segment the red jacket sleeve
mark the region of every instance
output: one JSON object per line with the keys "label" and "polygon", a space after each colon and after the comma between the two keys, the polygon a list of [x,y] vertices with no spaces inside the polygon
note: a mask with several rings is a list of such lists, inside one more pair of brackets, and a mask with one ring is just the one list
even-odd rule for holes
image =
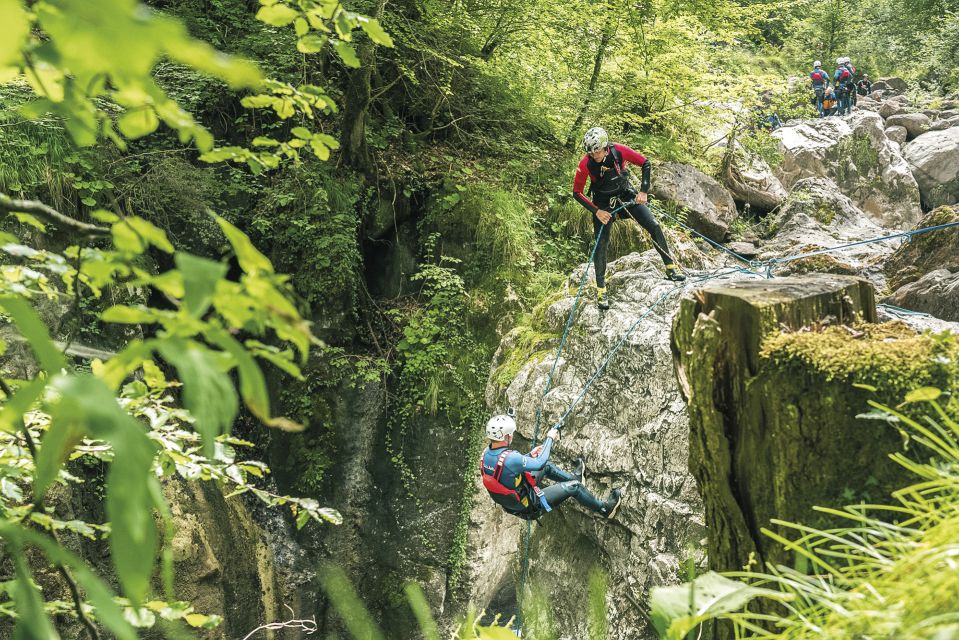
{"label": "red jacket sleeve", "polygon": [[641,167],[646,163],[647,159],[641,154],[622,144],[614,143],[613,145],[620,153],[624,161]]}
{"label": "red jacket sleeve", "polygon": [[589,173],[588,168],[588,157],[584,155],[575,173],[573,187],[573,197],[593,214],[599,209],[584,193],[587,177],[592,183],[592,178]]}

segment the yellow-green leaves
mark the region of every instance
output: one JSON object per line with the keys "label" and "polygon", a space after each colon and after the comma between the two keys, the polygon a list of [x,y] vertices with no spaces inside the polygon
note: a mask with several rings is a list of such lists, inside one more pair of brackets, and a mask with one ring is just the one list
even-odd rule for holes
{"label": "yellow-green leaves", "polygon": [[282,27],[291,24],[300,14],[300,12],[282,3],[278,3],[267,6],[264,6],[259,9],[256,15],[257,19],[267,24],[278,27]]}
{"label": "yellow-green leaves", "polygon": [[118,120],[117,126],[122,134],[128,138],[133,139],[139,138],[149,134],[156,130],[159,124],[159,120],[151,107],[147,106],[135,108],[121,115]]}
{"label": "yellow-green leaves", "polygon": [[223,264],[182,252],[178,252],[175,257],[176,266],[182,274],[184,283],[184,303],[187,310],[193,317],[200,318],[205,314],[210,305],[218,283],[226,274],[227,266]]}
{"label": "yellow-green leaves", "polygon": [[334,49],[346,65],[352,67],[356,68],[360,67],[360,61],[351,45],[344,41],[340,40],[334,43]]}
{"label": "yellow-green leaves", "polygon": [[189,340],[168,339],[158,344],[158,351],[171,364],[176,367],[180,379],[184,385],[183,396],[184,404],[195,419],[195,427],[203,439],[204,455],[212,458],[216,436],[229,432],[238,411],[238,404],[236,392],[226,371],[228,365],[212,351],[199,343]]}
{"label": "yellow-green leaves", "polygon": [[20,51],[29,33],[30,22],[21,0],[0,0],[0,22],[3,26],[4,32],[3,36],[0,40],[0,73],[5,66],[19,63]]}
{"label": "yellow-green leaves", "polygon": [[101,381],[90,375],[58,376],[50,385],[56,392],[47,409],[51,422],[51,432],[66,430],[71,434],[81,433],[110,443],[116,452],[108,472],[106,508],[111,524],[110,546],[115,568],[124,592],[134,603],[139,603],[147,593],[155,556],[156,536],[153,508],[163,504],[152,468],[155,447],[140,424],[121,408],[111,390]]}
{"label": "yellow-green leaves", "polygon": [[151,245],[167,253],[173,253],[173,247],[167,237],[165,232],[146,220],[137,216],[130,216],[114,223],[111,228],[114,244],[119,251],[137,254],[143,253]]}
{"label": "yellow-green leaves", "polygon": [[252,243],[246,235],[225,219],[213,213],[214,218],[225,234],[233,248],[238,261],[242,269],[249,274],[260,272],[273,273],[273,265]]}

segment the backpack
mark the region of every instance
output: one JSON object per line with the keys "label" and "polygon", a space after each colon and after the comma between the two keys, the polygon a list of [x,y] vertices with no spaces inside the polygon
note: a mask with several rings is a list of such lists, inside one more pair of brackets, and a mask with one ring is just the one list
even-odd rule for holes
{"label": "backpack", "polygon": [[851,79],[852,75],[848,69],[842,66],[840,69],[841,72],[837,80],[839,84],[844,84],[848,83]]}
{"label": "backpack", "polygon": [[501,478],[506,458],[512,451],[505,448],[499,455],[492,474],[486,474],[484,467],[485,451],[480,458],[480,470],[484,487],[495,502],[503,507],[508,513],[529,519],[534,519],[543,513],[551,510],[535,480],[531,473],[525,471],[522,476],[528,486],[536,496],[544,509],[538,510],[535,502],[530,504],[528,497],[522,496],[516,488],[510,488],[502,483]]}

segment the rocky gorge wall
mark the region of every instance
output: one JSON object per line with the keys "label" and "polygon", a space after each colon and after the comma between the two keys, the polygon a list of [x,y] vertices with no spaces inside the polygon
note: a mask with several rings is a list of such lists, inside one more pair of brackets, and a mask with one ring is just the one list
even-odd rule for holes
{"label": "rocky gorge wall", "polygon": [[[529,584],[550,594],[550,609],[562,638],[585,638],[586,575],[596,566],[610,575],[606,603],[610,639],[655,638],[646,618],[646,597],[651,586],[680,582],[688,558],[700,567],[739,568],[753,560],[786,560],[759,532],[772,516],[808,521],[812,505],[887,494],[903,477],[883,456],[900,445],[896,432],[855,418],[866,409],[867,392],[851,384],[868,379],[891,401],[911,383],[951,384],[952,374],[929,359],[933,349],[920,332],[959,329],[950,319],[951,302],[931,302],[941,292],[949,298],[955,266],[915,247],[922,237],[860,245],[847,250],[711,277],[736,262],[679,233],[669,234],[692,277],[681,288],[664,281],[660,261],[653,252],[625,256],[610,265],[611,310],[601,314],[589,299],[578,311],[548,394],[542,395],[583,267],[568,279],[566,295],[547,308],[539,342],[523,346],[532,356],[504,388],[492,376],[486,398],[493,413],[514,406],[522,441],[532,439],[537,410],[543,408],[541,434],[566,411],[601,367],[608,352],[628,333],[625,342],[573,410],[553,455],[566,468],[582,455],[589,461],[586,485],[598,495],[629,483],[616,522],[605,523],[570,504],[532,526]],[[755,200],[773,209],[762,233],[734,240],[735,251],[749,259],[768,260],[931,225],[943,220],[943,211],[923,214],[928,192],[882,109],[909,104],[888,90],[848,117],[791,122],[775,133],[784,162],[772,169],[743,157],[744,167],[734,173],[739,191],[722,196],[711,179],[699,192],[676,186],[698,178],[686,169],[675,171],[658,196],[688,210],[690,223],[703,234],[724,241],[737,214],[728,203]],[[522,556],[522,523],[491,504],[477,479],[469,545],[470,596],[475,608],[512,613]],[[933,288],[910,300],[909,311],[876,304],[876,298],[893,300],[905,281]],[[493,368],[515,357],[521,341],[507,334],[494,358]],[[862,379],[836,364],[844,359],[862,369]],[[952,235],[935,235],[934,247],[952,247]],[[849,354],[874,354],[875,360],[851,358]],[[819,357],[821,345],[833,358]]]}

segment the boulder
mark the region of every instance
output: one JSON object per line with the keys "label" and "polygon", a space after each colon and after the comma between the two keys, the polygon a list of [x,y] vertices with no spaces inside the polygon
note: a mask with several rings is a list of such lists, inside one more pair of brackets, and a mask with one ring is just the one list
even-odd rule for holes
{"label": "boulder", "polygon": [[947,321],[959,322],[959,271],[951,272],[947,269],[938,269],[925,275],[917,281],[903,286],[883,301],[887,303],[914,311],[919,311]]}
{"label": "boulder", "polygon": [[953,109],[946,109],[939,112],[939,118],[943,120],[950,119],[955,117],[959,117],[959,110]]}
{"label": "boulder", "polygon": [[719,182],[690,165],[677,163],[666,163],[657,173],[652,186],[651,192],[656,198],[674,203],[678,207],[688,212],[687,224],[717,242],[725,239],[730,224],[736,219],[738,212],[732,196]]}
{"label": "boulder", "polygon": [[959,126],[959,116],[957,116],[947,119],[942,119],[932,124],[929,129],[931,131],[940,131],[954,127]]}
{"label": "boulder", "polygon": [[928,131],[931,124],[931,120],[927,115],[920,113],[897,114],[886,118],[886,126],[902,126],[908,131],[908,139],[910,140]]}
{"label": "boulder", "polygon": [[903,149],[903,155],[911,168],[919,185],[924,206],[931,208],[943,205],[951,205],[959,202],[959,136],[959,127],[951,127],[943,130],[924,133],[905,145]]}
{"label": "boulder", "polygon": [[905,127],[898,125],[891,126],[886,126],[885,132],[888,139],[900,145],[904,144],[907,140],[908,132]]}
{"label": "boulder", "polygon": [[873,93],[879,92],[884,93],[890,93],[890,88],[887,83],[882,80],[878,80],[872,83],[872,87]]}
{"label": "boulder", "polygon": [[[910,241],[902,244],[885,263],[885,270],[889,280],[890,289],[895,290],[918,280],[925,275],[937,269],[945,268],[951,271],[959,271],[959,226],[929,232],[913,236]],[[944,206],[936,209],[925,215],[917,228],[926,228],[959,221],[959,208]]]}
{"label": "boulder", "polygon": [[757,256],[759,251],[755,244],[753,242],[745,241],[737,241],[735,242],[731,242],[726,245],[728,249],[746,258],[751,259]]}
{"label": "boulder", "polygon": [[885,119],[899,114],[910,113],[910,107],[902,102],[888,100],[883,102],[879,108],[878,113]]}
{"label": "boulder", "polygon": [[910,169],[897,148],[886,137],[882,119],[878,114],[866,111],[857,111],[848,117],[813,120],[776,130],[771,135],[778,140],[783,159],[775,173],[787,190],[801,180],[810,177],[825,177],[835,183],[841,193],[849,197],[856,206],[881,225],[899,228],[915,224],[921,215],[919,189]]}
{"label": "boulder", "polygon": [[902,78],[896,77],[886,77],[880,79],[878,82],[882,84],[891,91],[901,95],[908,90],[908,84]]}
{"label": "boulder", "polygon": [[[811,251],[872,237],[884,236],[884,230],[856,207],[848,197],[839,192],[835,184],[825,178],[807,178],[797,183],[779,210],[767,223],[769,237],[763,244],[759,257],[763,260]],[[804,261],[802,265],[777,267],[773,274],[784,275],[793,272],[817,271],[847,274],[867,274],[875,260],[893,251],[887,242],[854,246],[834,254],[819,256]]]}
{"label": "boulder", "polygon": [[940,118],[940,111],[935,109],[922,109],[921,113],[927,116],[932,121],[936,120]]}
{"label": "boulder", "polygon": [[788,194],[765,160],[757,156],[738,149],[723,175],[723,182],[730,192],[736,203],[740,205],[749,204],[753,210],[763,213],[771,211],[780,205]]}
{"label": "boulder", "polygon": [[856,108],[871,111],[878,111],[880,108],[882,103],[879,101],[866,96],[859,96],[858,100],[856,104]]}

